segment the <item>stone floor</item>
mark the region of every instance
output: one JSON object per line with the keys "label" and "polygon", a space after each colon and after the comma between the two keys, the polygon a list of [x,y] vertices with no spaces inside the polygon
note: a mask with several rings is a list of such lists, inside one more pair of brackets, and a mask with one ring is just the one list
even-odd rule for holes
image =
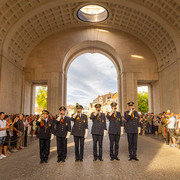
{"label": "stone floor", "polygon": [[92,139],[90,133],[87,139],[86,138],[84,161],[82,162],[75,162],[73,138],[70,138],[68,144],[68,155],[67,159],[65,163],[57,163],[56,144],[55,139],[52,140],[51,145],[51,151],[48,164],[39,164],[39,147],[38,140],[33,141],[28,147],[21,151],[13,154],[9,157],[0,161],[0,179],[3,180],[8,179],[6,180],[15,179],[21,180],[28,179],[32,180],[35,179],[43,179],[56,180],[67,179],[77,180],[81,179],[86,180],[86,179],[91,180],[96,179],[100,180],[113,179],[111,180],[122,179],[129,179],[133,180],[138,179],[138,180],[143,179],[153,179],[166,180],[170,179],[172,180],[176,180],[180,179],[180,150],[176,148],[172,148],[168,146],[163,142],[151,136],[139,136],[138,143],[138,157],[140,160],[139,162],[131,161],[132,162],[127,161],[128,156],[127,145],[127,141],[126,134],[121,136],[120,143],[119,156],[122,161],[110,161],[109,154],[109,140],[107,135],[104,139],[103,150],[103,155],[104,161],[102,162],[99,161],[93,162],[92,149]]}

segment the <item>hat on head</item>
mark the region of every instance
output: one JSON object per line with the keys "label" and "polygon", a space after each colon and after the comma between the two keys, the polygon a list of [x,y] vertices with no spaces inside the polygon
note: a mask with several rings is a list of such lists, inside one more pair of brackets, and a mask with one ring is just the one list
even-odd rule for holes
{"label": "hat on head", "polygon": [[82,105],[78,105],[77,104],[76,109],[83,109],[83,106]]}
{"label": "hat on head", "polygon": [[95,104],[95,108],[100,108],[101,106],[101,104]]}
{"label": "hat on head", "polygon": [[111,106],[117,106],[117,103],[115,102],[113,102],[112,101]]}
{"label": "hat on head", "polygon": [[43,109],[42,114],[48,114],[50,113],[46,110],[44,110]]}
{"label": "hat on head", "polygon": [[133,106],[135,104],[133,103],[135,102],[132,101],[128,102],[129,107],[130,106]]}
{"label": "hat on head", "polygon": [[61,111],[66,111],[66,107],[64,106],[62,106],[58,109]]}

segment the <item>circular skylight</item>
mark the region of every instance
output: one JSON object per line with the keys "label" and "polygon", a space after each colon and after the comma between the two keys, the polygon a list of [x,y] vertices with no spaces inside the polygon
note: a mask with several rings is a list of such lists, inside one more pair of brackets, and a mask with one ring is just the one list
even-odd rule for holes
{"label": "circular skylight", "polygon": [[87,5],[82,7],[78,10],[77,14],[78,18],[83,21],[88,22],[100,22],[106,20],[108,17],[108,11],[103,7],[99,5]]}

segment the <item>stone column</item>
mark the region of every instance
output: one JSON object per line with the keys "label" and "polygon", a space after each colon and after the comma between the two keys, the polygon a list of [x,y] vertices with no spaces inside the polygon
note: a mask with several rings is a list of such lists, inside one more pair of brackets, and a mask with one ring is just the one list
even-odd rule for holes
{"label": "stone column", "polygon": [[30,105],[31,109],[30,111],[31,113],[32,114],[34,115],[35,113],[35,91],[36,93],[35,88],[36,88],[34,84],[31,84],[31,107]]}
{"label": "stone column", "polygon": [[154,114],[159,114],[161,112],[160,109],[160,94],[159,85],[159,81],[155,81],[155,83],[154,81],[152,85],[153,93],[153,108]]}
{"label": "stone column", "polygon": [[121,87],[121,76],[119,72],[117,76],[118,86],[117,90],[118,92],[118,109],[122,114],[122,100]]}
{"label": "stone column", "polygon": [[53,114],[53,115],[57,114],[60,106],[63,105],[63,86],[64,88],[63,83],[63,73],[59,72],[52,72],[50,76],[50,79],[48,81],[48,99],[47,104],[48,108],[47,108],[49,112]]}
{"label": "stone column", "polygon": [[27,81],[24,81],[24,90],[23,95],[24,93],[23,98],[23,102],[24,100],[23,107],[23,112],[25,115],[29,115],[31,112],[31,83]]}
{"label": "stone column", "polygon": [[128,109],[127,103],[130,101],[134,101],[135,103],[134,107],[138,112],[138,107],[137,90],[137,81],[135,77],[135,74],[133,73],[125,72],[121,74],[122,79],[121,77],[122,82],[121,82],[122,98],[122,113]]}
{"label": "stone column", "polygon": [[153,105],[153,98],[152,85],[150,84],[148,84],[148,105],[150,114],[152,112],[154,112]]}

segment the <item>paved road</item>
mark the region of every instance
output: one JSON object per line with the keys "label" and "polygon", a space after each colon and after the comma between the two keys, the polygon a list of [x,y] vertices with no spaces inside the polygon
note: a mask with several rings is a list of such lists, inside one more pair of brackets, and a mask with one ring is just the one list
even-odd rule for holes
{"label": "paved road", "polygon": [[156,179],[162,180],[167,179],[176,180],[180,179],[180,150],[176,148],[171,148],[163,143],[163,142],[147,136],[139,136],[138,145],[138,157],[140,160],[139,162],[131,161],[132,162],[127,161],[128,156],[127,145],[127,141],[126,134],[123,135],[120,140],[120,145],[119,156],[122,161],[110,161],[109,154],[109,140],[107,135],[104,139],[104,143],[103,156],[104,161],[102,162],[99,161],[93,162],[92,149],[92,139],[90,133],[85,144],[85,153],[84,162],[75,162],[73,138],[71,137],[68,144],[68,155],[67,159],[65,163],[57,163],[56,160],[57,160],[56,145],[55,138],[51,143],[51,152],[48,164],[39,164],[39,147],[38,140],[36,140],[23,150],[13,154],[9,157],[0,161],[0,180],[11,179],[16,179],[20,180],[29,179],[31,180],[36,179],[36,180],[40,179],[57,180],[65,179],[77,180],[81,179],[86,180],[86,179],[91,180],[96,179],[100,180],[113,179],[111,180],[122,179],[130,179],[132,180],[139,179],[137,180],[144,179],[142,180],[149,179],[155,180]]}

